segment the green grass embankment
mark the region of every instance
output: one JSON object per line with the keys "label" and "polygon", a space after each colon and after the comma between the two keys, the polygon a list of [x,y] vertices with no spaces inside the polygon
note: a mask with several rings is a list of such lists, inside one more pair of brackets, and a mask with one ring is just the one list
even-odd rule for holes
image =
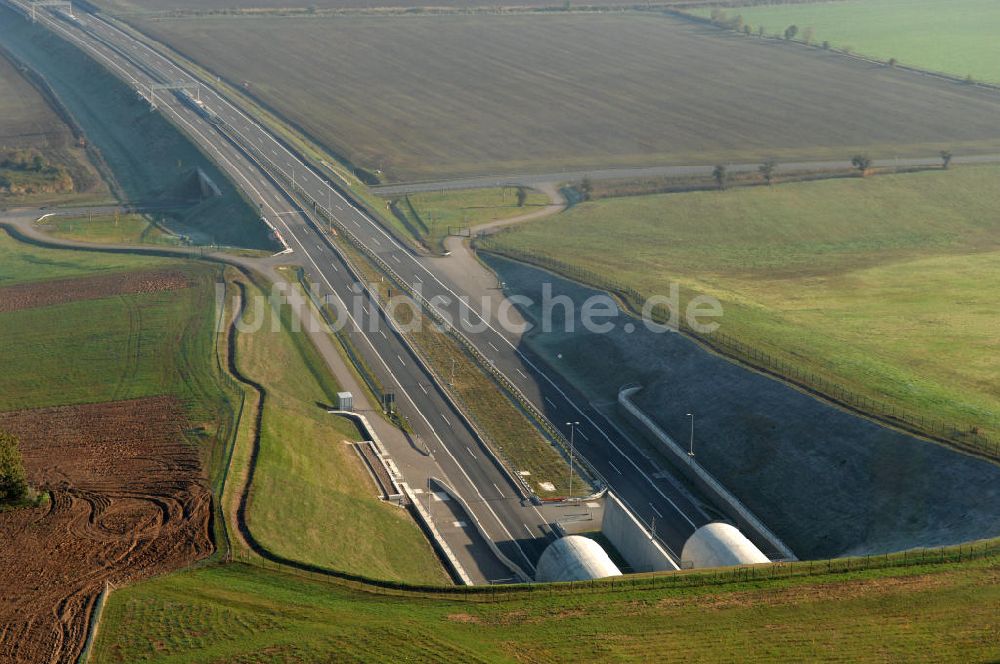
{"label": "green grass embankment", "polygon": [[1000,323],[993,295],[1000,290],[1000,198],[994,185],[1000,168],[988,166],[909,174],[800,183],[736,190],[609,199],[582,204],[559,216],[496,235],[483,245],[503,253],[555,260],[584,280],[612,280],[647,296],[669,293],[672,282],[681,286],[683,301],[698,293],[716,297],[725,305],[720,332],[782,363],[790,371],[817,385],[834,385],[847,394],[877,402],[916,423],[934,420],[958,426],[958,432],[944,431],[945,435],[997,437],[1000,432],[1000,398],[995,379],[1000,372],[1000,357],[996,352]]}

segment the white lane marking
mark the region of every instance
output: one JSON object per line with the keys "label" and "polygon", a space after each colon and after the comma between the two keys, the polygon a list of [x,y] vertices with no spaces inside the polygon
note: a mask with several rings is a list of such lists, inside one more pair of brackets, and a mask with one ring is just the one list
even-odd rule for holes
{"label": "white lane marking", "polygon": [[429,393],[428,392],[425,387],[421,384],[418,384],[419,388],[422,390],[425,395]]}
{"label": "white lane marking", "polygon": [[546,402],[550,404],[553,408],[556,408],[557,407],[555,403],[551,399],[546,396],[544,398]]}
{"label": "white lane marking", "polygon": [[451,426],[451,423],[449,419],[442,413],[441,416],[444,421],[449,425],[447,426]]}
{"label": "white lane marking", "polygon": [[614,469],[620,476],[622,473],[615,464],[609,461],[610,462],[608,462],[612,469]]}
{"label": "white lane marking", "polygon": [[406,364],[403,359],[398,353],[397,356],[397,357],[401,365],[406,366]]}
{"label": "white lane marking", "polygon": [[581,436],[584,440],[588,441],[590,440],[588,436],[581,430],[577,430],[577,434]]}
{"label": "white lane marking", "polygon": [[[92,45],[73,35],[50,19],[45,20],[49,23],[56,29],[70,37],[73,41],[96,53],[103,59],[120,71],[128,78],[135,83],[139,82],[132,75],[119,66],[104,54],[98,51]],[[184,69],[177,67],[174,63],[158,52],[147,45],[139,42],[119,29],[109,24],[102,24],[131,41],[137,44],[137,46],[150,53],[168,66],[171,70],[175,70],[183,74],[190,76]],[[267,137],[273,141],[274,139],[259,125],[248,117],[245,113],[223,97],[219,96],[213,89],[209,88],[205,92],[213,95],[216,99],[230,108],[237,114],[245,120],[247,127],[254,127]],[[402,386],[398,379],[385,362],[384,358],[376,353],[376,355],[389,372],[401,390],[423,419],[426,421],[426,417],[416,407],[409,395]],[[248,187],[259,194],[256,188],[242,172],[234,166],[230,160],[219,153],[220,157],[247,183]],[[476,493],[482,498],[482,495],[478,488],[454,457],[446,446],[445,449],[458,466],[460,471]],[[490,506],[486,504],[486,507],[502,530],[513,540],[513,536]],[[291,228],[283,220],[279,218],[279,222],[289,234],[292,239],[302,247],[302,243],[294,234]],[[352,209],[356,209],[341,193],[327,184],[327,186],[341,200],[346,204],[350,205]],[[530,571],[534,571],[534,567],[520,546],[515,540],[515,544],[524,558]],[[200,131],[198,131],[189,123],[179,118],[186,125],[202,137],[209,145],[213,145],[212,141],[208,141]],[[357,330],[362,330],[357,321],[348,312],[348,316]],[[431,431],[443,446],[443,442],[431,425]],[[373,223],[377,230],[381,231],[386,237],[389,237],[384,230]],[[307,257],[318,270],[319,268],[310,256],[305,252]],[[320,275],[331,289],[333,288],[326,278],[322,276],[322,271]],[[365,337],[366,342],[375,350],[369,339]],[[346,303],[337,295],[336,296],[346,308]],[[280,144],[277,145],[287,152],[287,148]],[[430,274],[423,265],[419,266]],[[356,225],[360,226],[356,221],[352,220]],[[541,516],[537,509],[533,509]],[[311,170],[307,165],[306,169]],[[218,153],[218,149],[214,150]]]}
{"label": "white lane marking", "polygon": [[474,452],[473,452],[469,446],[466,446],[468,452],[470,456],[472,456],[473,459],[478,459],[478,458]]}
{"label": "white lane marking", "polygon": [[652,503],[648,503],[650,507],[657,516],[662,519],[664,517],[663,516]]}
{"label": "white lane marking", "polygon": [[515,368],[515,370],[522,378],[527,379],[528,377],[527,375],[518,368]]}
{"label": "white lane marking", "polygon": [[392,254],[391,257],[398,265],[400,262],[399,258],[394,254]]}
{"label": "white lane marking", "polygon": [[534,537],[534,534],[530,527],[526,524],[523,524],[525,529],[530,537]]}
{"label": "white lane marking", "polygon": [[381,244],[376,237],[372,237],[372,239],[377,245],[381,246]]}
{"label": "white lane marking", "polygon": [[489,346],[495,351],[500,353],[499,348],[496,347],[492,342],[488,342]]}
{"label": "white lane marking", "polygon": [[379,333],[383,338],[387,340],[387,337],[384,331],[380,329],[379,332]]}
{"label": "white lane marking", "polygon": [[496,489],[500,497],[503,498],[505,497],[502,491],[499,487],[494,481],[492,484]]}
{"label": "white lane marking", "polygon": [[354,225],[360,228],[360,225],[356,220],[352,219],[352,223],[354,223]]}
{"label": "white lane marking", "polygon": [[335,271],[339,272],[339,268],[334,264],[331,263],[331,266],[334,270]]}

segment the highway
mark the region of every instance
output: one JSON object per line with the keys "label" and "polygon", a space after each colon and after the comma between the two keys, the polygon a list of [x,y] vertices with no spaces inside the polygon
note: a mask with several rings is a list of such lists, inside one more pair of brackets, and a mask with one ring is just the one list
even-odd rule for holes
{"label": "highway", "polygon": [[[564,422],[580,421],[575,438],[577,452],[642,521],[655,524],[655,535],[677,558],[688,535],[711,519],[674,478],[660,472],[596,411],[578,391],[520,347],[516,337],[484,321],[475,306],[463,300],[461,285],[437,277],[426,260],[410,252],[317,170],[293,153],[276,137],[210,88],[201,86],[201,101],[224,121],[224,132],[169,93],[157,95],[157,105],[193,138],[256,201],[296,255],[312,281],[320,285],[322,295],[333,295],[345,309],[357,281],[313,214],[295,207],[285,186],[265,174],[268,169],[277,169],[300,190],[299,199],[311,199],[411,288],[420,288],[427,304],[451,320],[469,319],[481,325],[481,331],[465,333],[467,338],[525,398],[557,428],[565,430]],[[551,535],[550,518],[519,494],[518,484],[491,456],[394,327],[368,297],[368,305],[351,320],[368,347],[361,349],[378,370],[391,377],[399,402],[417,433],[427,442],[443,474],[468,501],[480,522],[506,555],[530,572]],[[44,16],[54,30],[78,44],[138,88],[168,81],[193,81],[192,77],[167,58],[94,15],[84,14],[78,22]],[[25,11],[24,2],[8,0]]]}

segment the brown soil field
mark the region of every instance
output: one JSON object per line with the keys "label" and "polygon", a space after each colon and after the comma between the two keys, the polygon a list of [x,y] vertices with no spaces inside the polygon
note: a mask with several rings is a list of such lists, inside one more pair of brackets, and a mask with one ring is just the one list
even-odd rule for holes
{"label": "brown soil field", "polygon": [[75,662],[84,644],[90,611],[106,582],[119,585],[183,567],[211,554],[214,549],[210,533],[211,495],[205,481],[197,449],[184,439],[185,420],[180,402],[170,397],[156,397],[127,401],[0,413],[0,429],[19,436],[29,480],[36,489],[50,491],[51,501],[43,507],[0,513],[0,632],[0,662]]}
{"label": "brown soil field", "polygon": [[182,271],[159,271],[126,272],[82,278],[65,279],[19,284],[0,289],[0,313],[54,305],[81,300],[96,299],[117,295],[146,294],[187,288],[193,283]]}
{"label": "brown soil field", "polygon": [[1000,151],[1000,96],[994,92],[863,62],[831,52],[782,42],[754,39],[670,17],[632,14],[580,14],[556,12],[536,15],[265,17],[134,18],[135,25],[227,80],[345,160],[388,182],[509,173],[545,173],[625,166],[754,163],[770,157],[780,160],[847,160],[860,151],[879,158],[914,156],[936,157],[943,148],[958,154]]}

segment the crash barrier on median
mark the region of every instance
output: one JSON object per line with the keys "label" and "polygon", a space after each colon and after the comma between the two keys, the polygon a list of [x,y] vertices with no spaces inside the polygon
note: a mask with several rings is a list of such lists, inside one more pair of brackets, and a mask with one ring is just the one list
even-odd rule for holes
{"label": "crash barrier on median", "polygon": [[650,418],[631,402],[630,396],[642,388],[638,385],[626,385],[619,392],[619,402],[628,414],[633,418],[660,443],[660,447],[673,460],[676,467],[680,470],[701,490],[714,499],[718,506],[743,530],[768,543],[773,550],[767,554],[773,559],[792,560],[797,559],[791,550],[757,517],[734,495],[730,492],[675,442]]}
{"label": "crash barrier on median", "polygon": [[[474,358],[542,429],[557,445],[557,449],[568,459],[569,443],[554,425],[494,366],[466,336],[457,331],[436,309],[374,252],[358,239],[356,235],[296,183],[279,167],[272,162],[238,132],[232,135],[224,122],[220,126],[229,139],[265,169],[274,180],[279,180],[290,186],[293,193],[307,200],[315,213],[338,227],[339,233],[377,265],[392,280],[462,344],[466,352]],[[404,336],[400,334],[400,339],[420,362],[425,370],[433,376],[442,393],[455,407],[466,423],[485,444],[489,453],[500,461],[499,465],[511,479],[523,497],[539,500],[530,487],[517,473],[499,446],[495,445],[473,421],[465,409],[459,407],[454,396],[423,356]],[[576,457],[578,467],[586,471],[580,477],[599,493],[604,483],[599,480],[599,474],[581,457]],[[347,256],[341,255],[356,279],[360,279],[361,272],[353,265]],[[387,320],[390,320],[377,295],[369,290],[369,294]]]}
{"label": "crash barrier on median", "polygon": [[636,518],[612,492],[606,494],[601,532],[635,572],[675,571],[681,568],[677,564],[644,525],[639,522]]}

